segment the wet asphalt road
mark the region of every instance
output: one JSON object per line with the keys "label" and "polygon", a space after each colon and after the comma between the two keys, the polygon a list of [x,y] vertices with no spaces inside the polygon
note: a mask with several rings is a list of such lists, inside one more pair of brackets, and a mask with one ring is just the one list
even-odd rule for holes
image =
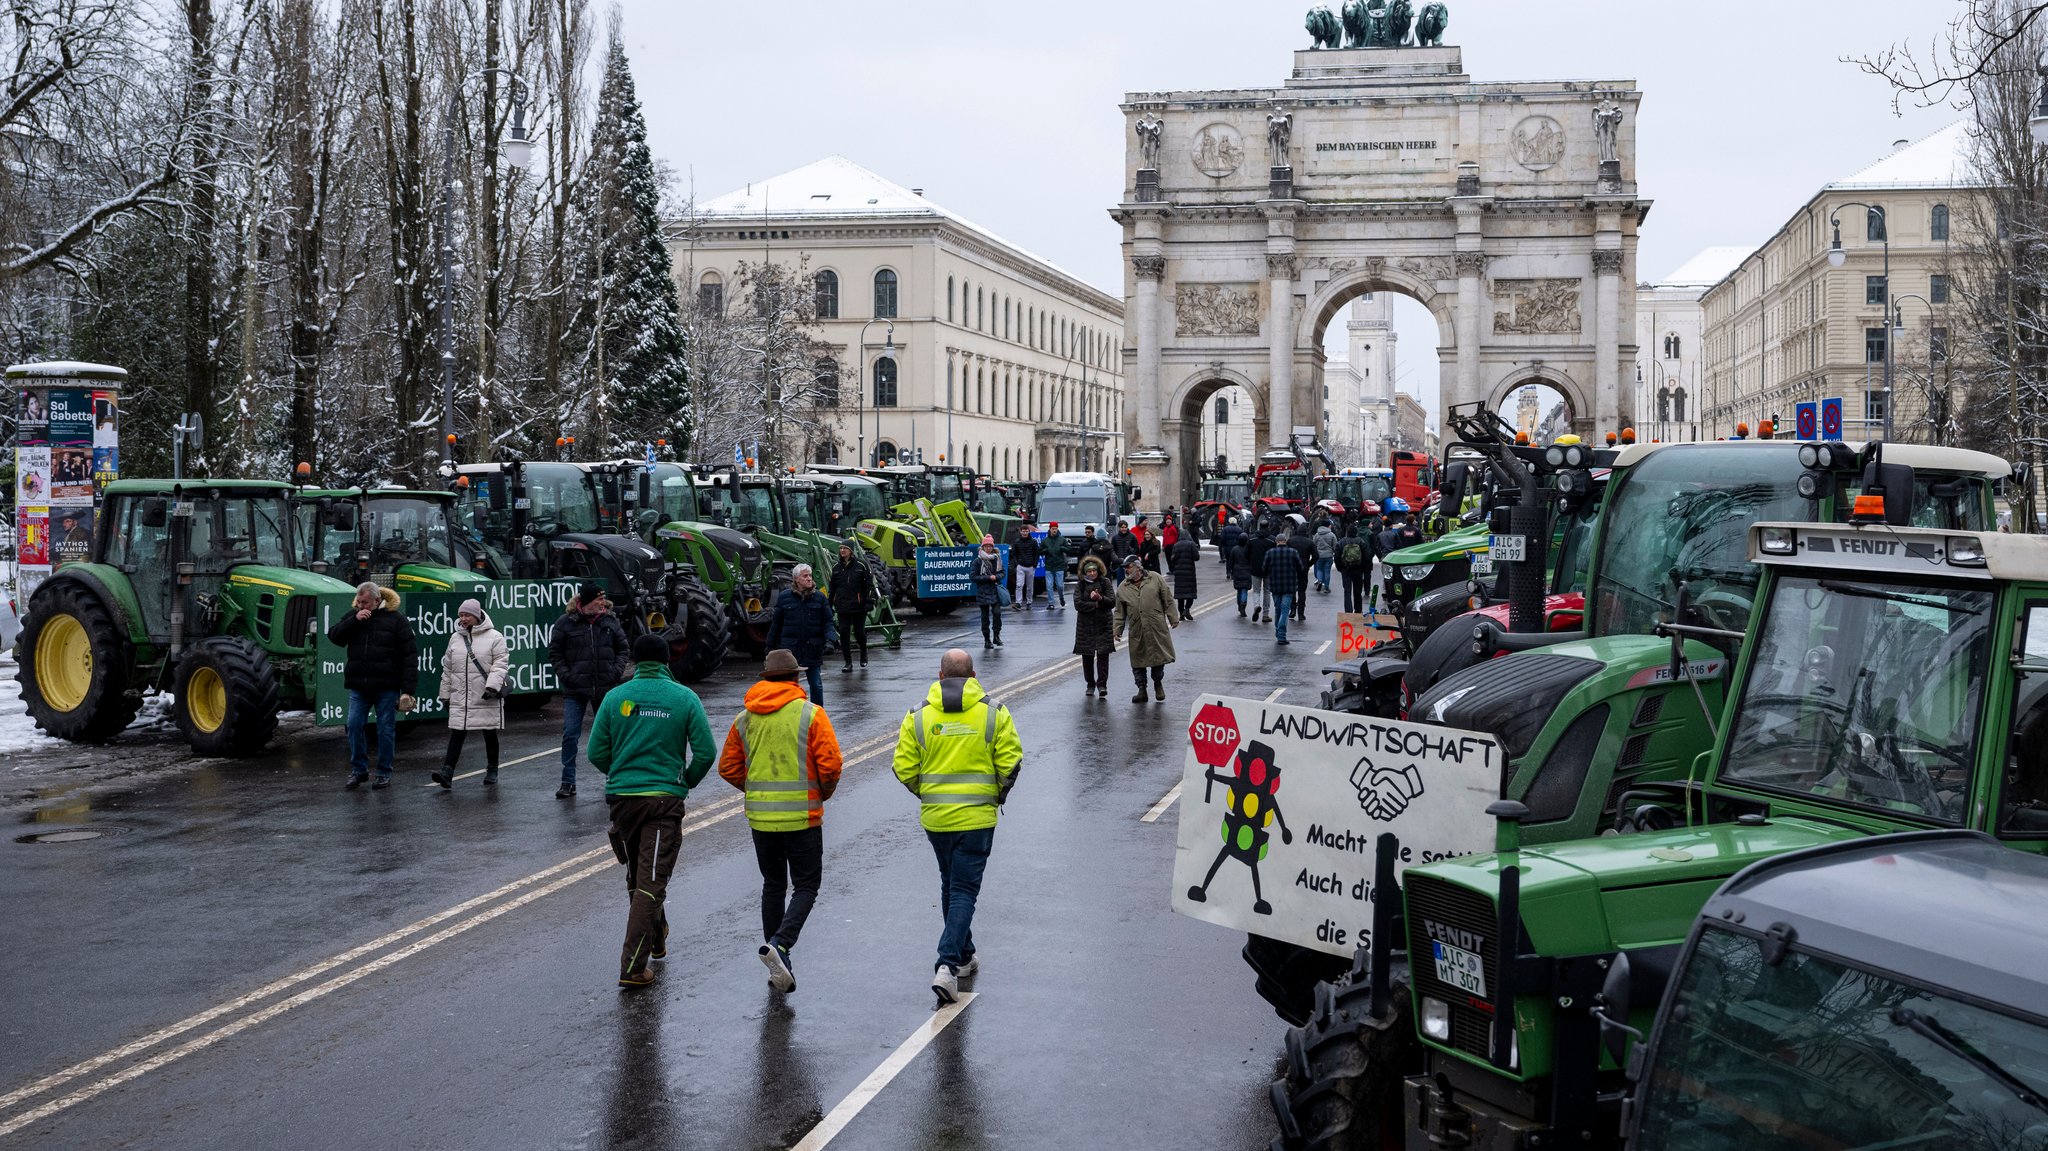
{"label": "wet asphalt road", "polygon": [[[396,787],[346,793],[340,732],[296,728],[258,762],[191,761],[159,734],[98,751],[52,753],[36,787],[13,791],[15,832],[0,844],[0,1147],[464,1147],[777,1148],[794,1146],[934,1018],[927,982],[940,923],[934,863],[910,798],[887,768],[897,723],[955,643],[975,652],[982,681],[1012,708],[1026,747],[1025,771],[1003,814],[974,927],[984,963],[973,1000],[830,1138],[832,1148],[1263,1148],[1273,1132],[1266,1100],[1283,1026],[1253,994],[1236,935],[1171,914],[1167,906],[1176,814],[1139,822],[1180,777],[1188,706],[1198,690],[1313,702],[1335,602],[1317,595],[1292,647],[1275,647],[1269,627],[1238,619],[1212,560],[1200,619],[1179,629],[1168,704],[1132,705],[1127,665],[1116,656],[1109,701],[1083,701],[1068,612],[1008,616],[1003,650],[982,654],[972,614],[909,622],[900,652],[877,651],[867,673],[826,672],[826,700],[850,764],[826,815],[825,886],[797,953],[798,991],[776,996],[756,958],[759,879],[735,792],[713,773],[694,795],[669,900],[672,948],[654,989],[623,993],[613,985],[626,898],[605,840],[601,777],[585,765],[577,801],[556,801],[558,712],[512,719],[505,754],[501,787],[463,778],[449,795],[427,783],[445,737],[432,725],[401,739]],[[752,675],[737,660],[699,687],[720,737]],[[104,832],[73,843],[20,842],[56,825]]]}

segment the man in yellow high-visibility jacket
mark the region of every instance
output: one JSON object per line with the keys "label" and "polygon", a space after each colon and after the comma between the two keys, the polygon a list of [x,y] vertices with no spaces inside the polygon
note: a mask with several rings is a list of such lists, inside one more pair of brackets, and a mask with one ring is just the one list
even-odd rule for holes
{"label": "man in yellow high-visibility jacket", "polygon": [[895,774],[921,802],[921,821],[938,859],[945,922],[931,984],[940,1007],[956,1001],[961,979],[971,979],[979,969],[970,927],[1001,804],[1016,781],[1022,758],[1021,743],[1009,710],[987,695],[976,679],[972,659],[964,649],[952,649],[942,657],[938,681],[929,688],[924,702],[905,714],[893,762]]}

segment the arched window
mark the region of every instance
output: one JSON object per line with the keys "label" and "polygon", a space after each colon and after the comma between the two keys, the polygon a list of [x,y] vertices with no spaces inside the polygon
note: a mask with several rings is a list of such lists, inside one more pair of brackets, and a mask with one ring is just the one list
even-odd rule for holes
{"label": "arched window", "polygon": [[816,319],[837,319],[839,314],[839,279],[835,271],[823,270],[814,275],[814,296]]}
{"label": "arched window", "polygon": [[894,407],[898,405],[898,371],[897,362],[890,358],[878,358],[874,366],[874,406],[879,408]]}
{"label": "arched window", "polygon": [[1003,338],[1009,341],[1012,337],[1012,300],[1005,296],[1003,307]]}
{"label": "arched window", "polygon": [[833,408],[840,406],[840,371],[838,361],[830,358],[823,358],[816,361],[814,368],[814,407]]}
{"label": "arched window", "polygon": [[955,278],[949,275],[947,285],[947,319],[949,323],[955,322],[955,302],[954,298],[955,284]]}
{"label": "arched window", "polygon": [[1673,390],[1672,399],[1673,421],[1682,422],[1687,419],[1685,408],[1687,396],[1686,391],[1682,386]]}
{"label": "arched window", "polygon": [[1949,226],[1950,216],[1948,206],[1944,203],[1937,203],[1931,208],[1929,235],[1930,241],[1945,242],[1949,239]]}
{"label": "arched window", "polygon": [[1681,337],[1676,333],[1668,333],[1665,339],[1665,346],[1664,353],[1666,359],[1677,359],[1681,357],[1682,351],[1682,344]]}
{"label": "arched window", "polygon": [[883,440],[877,442],[875,451],[878,464],[886,464],[893,463],[898,453],[896,446],[891,441]]}
{"label": "arched window", "polygon": [[976,289],[976,329],[980,331],[986,331],[986,319],[985,298],[983,289]]}
{"label": "arched window", "polygon": [[839,447],[835,442],[820,442],[814,450],[813,462],[820,464],[833,464],[838,462],[839,454]]}
{"label": "arched window", "polygon": [[986,379],[985,370],[977,368],[975,388],[973,411],[980,413],[984,411]]}
{"label": "arched window", "polygon": [[1228,423],[1229,417],[1229,403],[1227,397],[1218,395],[1214,404],[1214,422],[1220,426]]}
{"label": "arched window", "polygon": [[898,278],[896,273],[889,269],[883,269],[876,272],[873,279],[874,297],[874,317],[879,318],[895,318],[898,313]]}
{"label": "arched window", "polygon": [[700,279],[697,296],[699,310],[708,314],[722,314],[724,301],[722,279],[717,272],[706,272]]}

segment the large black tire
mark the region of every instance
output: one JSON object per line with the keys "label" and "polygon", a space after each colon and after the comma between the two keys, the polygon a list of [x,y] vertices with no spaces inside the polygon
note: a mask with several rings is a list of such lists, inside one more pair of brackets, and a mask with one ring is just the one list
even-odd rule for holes
{"label": "large black tire", "polygon": [[1339,978],[1350,968],[1350,961],[1338,956],[1259,935],[1251,934],[1240,954],[1256,975],[1256,991],[1272,1006],[1280,1017],[1291,1025],[1299,1026],[1307,1022],[1313,1011],[1318,985]]}
{"label": "large black tire", "polygon": [[1325,983],[1318,986],[1314,1010],[1305,1025],[1290,1029],[1285,1038],[1285,1073],[1272,1085],[1269,1098],[1281,1131],[1269,1151],[1371,1151],[1400,1146],[1403,1126],[1403,1078],[1422,1067],[1422,1051],[1414,1029],[1409,987],[1398,981],[1392,985],[1393,1010],[1387,1018],[1375,1020],[1370,1013],[1370,984],[1362,981],[1343,985]]}
{"label": "large black tire", "polygon": [[197,641],[180,659],[175,674],[175,718],[181,734],[195,751],[208,756],[245,757],[259,753],[267,746],[278,725],[279,687],[277,671],[266,653],[251,639],[218,635]]}
{"label": "large black tire", "polygon": [[730,644],[730,631],[724,610],[706,587],[699,582],[691,581],[683,586],[682,594],[686,617],[679,637],[672,626],[670,636],[672,656],[671,670],[681,682],[696,683],[716,671],[722,663]]}
{"label": "large black tire", "polygon": [[[36,591],[16,647],[17,677],[25,705],[36,726],[52,736],[80,743],[101,744],[115,737],[133,720],[141,705],[141,685],[133,680],[133,647],[117,625],[111,611],[91,588],[71,580],[53,580]],[[80,658],[86,660],[85,687],[72,701],[54,683],[48,691],[38,678],[41,670],[60,671],[47,661],[61,660],[71,667]],[[48,635],[71,650],[60,652],[54,648],[44,652],[45,663],[38,664],[37,651]]]}

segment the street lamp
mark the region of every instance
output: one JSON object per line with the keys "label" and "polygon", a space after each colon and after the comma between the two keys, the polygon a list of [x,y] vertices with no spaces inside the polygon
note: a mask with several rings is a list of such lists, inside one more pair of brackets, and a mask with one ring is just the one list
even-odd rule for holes
{"label": "street lamp", "polygon": [[512,81],[509,96],[514,116],[503,141],[505,161],[513,169],[524,169],[532,158],[532,145],[523,116],[528,97],[523,81],[509,69],[490,67],[454,85],[443,132],[444,174],[438,257],[440,282],[438,350],[442,369],[442,422],[438,470],[445,479],[453,476],[457,439],[454,426],[455,356],[454,321],[455,283],[464,271],[454,252],[454,202],[464,189],[456,174],[456,125],[461,117],[461,96],[469,79],[501,73]]}
{"label": "street lamp", "polygon": [[[1886,336],[1888,350],[1895,335],[1902,336],[1904,332],[1902,303],[1908,299],[1915,299],[1928,306],[1931,318],[1934,312],[1934,305],[1925,295],[1910,292],[1892,296],[1890,305],[1891,315]],[[1940,443],[1940,424],[1946,417],[1946,396],[1944,392],[1942,407],[1936,414],[1935,432],[1935,443]],[[1934,382],[1934,370],[1933,349],[1930,336],[1928,383],[1931,392]],[[1891,400],[1888,394],[1886,413],[1888,434],[1891,420]]]}
{"label": "street lamp", "polygon": [[[863,324],[858,345],[860,357],[865,358],[866,336],[868,328],[875,322],[886,323],[885,345],[876,361],[876,371],[882,360],[895,361],[897,357],[893,339],[893,318],[876,317]],[[857,395],[857,457],[862,467],[868,466],[865,448],[865,388],[879,382],[875,371],[869,371],[868,382]],[[878,449],[881,442],[881,408],[878,401],[876,430]]]}
{"label": "street lamp", "polygon": [[[1849,201],[1838,205],[1830,213],[1829,220],[1833,233],[1832,244],[1828,254],[1829,264],[1835,268],[1842,268],[1846,262],[1846,253],[1843,249],[1838,214],[1841,207],[1862,207],[1870,214],[1875,214],[1879,222],[1883,249],[1883,263],[1882,274],[1886,293],[1889,294],[1889,238],[1888,215],[1882,206],[1856,201]],[[1884,423],[1884,440],[1891,439],[1892,422],[1892,398],[1894,371],[1894,360],[1889,301],[1880,301],[1885,303],[1887,315],[1884,320],[1883,394],[1885,398]]]}

